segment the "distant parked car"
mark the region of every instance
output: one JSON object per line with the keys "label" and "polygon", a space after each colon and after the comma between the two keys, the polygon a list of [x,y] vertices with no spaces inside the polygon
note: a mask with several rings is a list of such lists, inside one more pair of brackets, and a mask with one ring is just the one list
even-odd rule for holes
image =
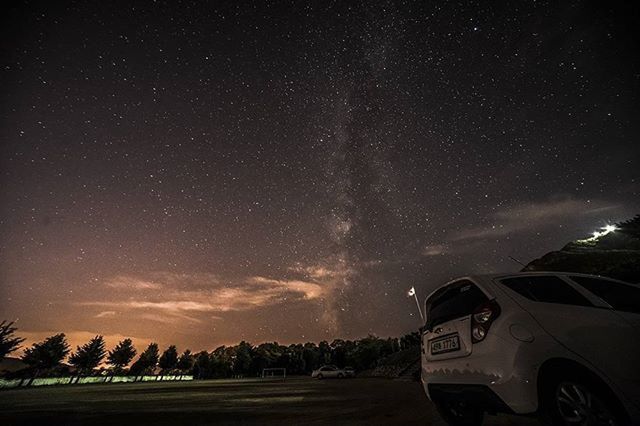
{"label": "distant parked car", "polygon": [[312,378],[322,379],[327,378],[343,378],[352,377],[356,374],[352,367],[348,367],[341,369],[334,365],[325,365],[316,370],[312,371]]}
{"label": "distant parked car", "polygon": [[640,286],[591,275],[564,273],[520,273],[511,275],[471,276],[451,281],[438,289],[427,298],[425,306],[426,323],[422,330],[422,380],[425,391],[449,425],[481,425],[485,413],[539,414],[547,425],[640,425]]}

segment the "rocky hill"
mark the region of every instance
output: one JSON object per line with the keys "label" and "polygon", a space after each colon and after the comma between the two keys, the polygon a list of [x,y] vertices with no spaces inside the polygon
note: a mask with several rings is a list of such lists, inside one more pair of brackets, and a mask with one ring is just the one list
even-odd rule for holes
{"label": "rocky hill", "polygon": [[586,239],[578,240],[569,243],[559,250],[548,253],[526,265],[523,271],[553,271],[576,272],[600,275],[619,279],[630,282],[640,283],[640,214],[633,219],[616,225],[615,229],[611,227]]}

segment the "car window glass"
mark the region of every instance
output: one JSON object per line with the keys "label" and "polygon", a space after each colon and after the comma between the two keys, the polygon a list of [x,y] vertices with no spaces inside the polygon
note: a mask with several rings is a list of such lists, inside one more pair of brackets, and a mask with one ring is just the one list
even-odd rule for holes
{"label": "car window glass", "polygon": [[614,309],[627,312],[640,313],[640,289],[636,287],[608,280],[593,277],[571,276],[571,279],[592,293],[599,297],[614,308]]}
{"label": "car window glass", "polygon": [[539,302],[561,304],[583,306],[593,306],[586,297],[585,297],[560,278],[555,276],[524,276],[518,277],[508,278],[500,280],[502,284],[528,299]]}
{"label": "car window glass", "polygon": [[427,322],[426,327],[430,328],[453,319],[459,318],[473,313],[477,307],[488,300],[485,294],[472,282],[467,280],[463,280],[451,284],[441,289],[432,296],[427,303]]}

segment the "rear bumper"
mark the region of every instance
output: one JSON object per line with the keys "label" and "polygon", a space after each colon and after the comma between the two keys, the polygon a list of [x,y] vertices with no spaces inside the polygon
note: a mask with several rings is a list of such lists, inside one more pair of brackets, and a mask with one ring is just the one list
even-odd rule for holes
{"label": "rear bumper", "polygon": [[537,373],[544,356],[535,349],[545,347],[538,342],[532,343],[520,342],[506,336],[499,336],[495,334],[479,344],[474,344],[472,356],[436,361],[428,361],[423,354],[421,377],[425,391],[431,400],[435,402],[440,398],[463,398],[468,402],[472,402],[490,412],[502,412],[520,414],[534,413],[538,408]]}
{"label": "rear bumper", "polygon": [[428,385],[428,392],[431,399],[435,402],[460,401],[465,401],[472,406],[476,406],[487,412],[496,412],[513,414],[514,412],[496,393],[487,386],[481,385],[438,384],[433,383]]}

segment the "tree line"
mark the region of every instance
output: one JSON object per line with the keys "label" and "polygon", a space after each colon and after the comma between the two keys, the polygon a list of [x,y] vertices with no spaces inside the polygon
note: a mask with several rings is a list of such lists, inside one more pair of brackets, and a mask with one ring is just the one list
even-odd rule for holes
{"label": "tree line", "polygon": [[[124,339],[108,352],[103,336],[97,335],[71,352],[64,332],[51,336],[26,348],[21,359],[28,367],[10,375],[14,377],[26,378],[68,376],[115,375],[141,376],[146,375],[192,375],[197,379],[252,377],[260,375],[264,368],[287,368],[287,375],[306,374],[325,364],[333,364],[341,367],[350,366],[360,371],[375,368],[379,360],[396,352],[420,345],[418,332],[398,338],[380,338],[371,335],[358,340],[346,340],[338,339],[328,342],[281,345],[276,342],[260,344],[256,346],[244,341],[234,346],[221,346],[210,352],[204,351],[193,353],[188,349],[179,354],[176,345],[171,345],[161,353],[158,344],[151,343],[134,359],[138,353],[130,338]],[[16,329],[11,322],[3,321],[0,325],[0,361],[8,354],[20,348],[25,339],[15,336]],[[69,365],[63,363],[66,358]]]}

